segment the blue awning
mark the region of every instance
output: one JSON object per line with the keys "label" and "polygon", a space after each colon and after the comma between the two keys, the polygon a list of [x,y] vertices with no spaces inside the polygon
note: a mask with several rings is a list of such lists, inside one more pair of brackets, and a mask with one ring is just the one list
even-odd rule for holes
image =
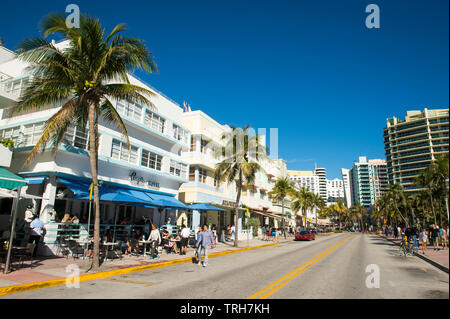
{"label": "blue awning", "polygon": [[146,192],[148,196],[152,197],[152,204],[161,207],[163,207],[175,209],[181,209],[186,210],[190,209],[189,207],[180,201],[175,198],[170,196]]}
{"label": "blue awning", "polygon": [[89,196],[90,183],[79,181],[72,180],[59,177],[58,176],[58,180],[65,184],[74,194],[74,196]]}
{"label": "blue awning", "polygon": [[42,184],[46,176],[35,176],[31,177],[26,177],[25,180],[27,181],[28,185],[38,184]]}
{"label": "blue awning", "polygon": [[198,204],[188,205],[189,209],[193,210],[197,210],[214,211],[221,211],[226,212],[226,210],[222,209],[206,203],[196,203]]}
{"label": "blue awning", "polygon": [[[99,197],[101,201],[107,201],[120,202],[127,205],[138,206],[142,206],[152,208],[159,207],[173,209],[189,209],[186,205],[171,196],[142,191],[137,190],[106,185],[104,185],[99,188]],[[90,183],[62,178],[58,176],[58,179],[74,192],[74,199],[85,200],[89,200],[89,193]]]}

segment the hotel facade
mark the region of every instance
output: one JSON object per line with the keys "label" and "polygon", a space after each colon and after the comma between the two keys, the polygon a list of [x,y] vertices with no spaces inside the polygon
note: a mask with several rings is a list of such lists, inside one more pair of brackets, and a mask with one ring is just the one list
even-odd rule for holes
{"label": "hotel facade", "polygon": [[426,108],[422,111],[408,111],[404,120],[394,117],[387,119],[386,126],[383,131],[385,151],[387,166],[389,183],[393,184],[397,183],[401,184],[406,192],[413,192],[422,189],[414,183],[417,176],[440,154],[444,154],[449,152],[449,109],[428,109]]}
{"label": "hotel facade", "polygon": [[[234,219],[236,207],[236,185],[224,182],[218,187],[218,182],[213,176],[217,164],[225,158],[218,151],[226,144],[222,136],[232,131],[230,127],[219,123],[202,111],[190,111],[184,113],[182,123],[191,133],[191,141],[189,150],[182,153],[182,158],[190,164],[189,175],[189,182],[182,185],[179,190],[179,199],[188,204],[210,204],[225,210],[227,212],[213,211],[203,211],[193,210],[192,212],[182,213],[179,218],[191,221],[194,227],[205,224],[214,225],[220,230],[225,226],[234,223]],[[268,158],[258,162],[264,170],[257,172],[254,185],[245,185],[242,189],[239,212],[239,229],[242,229],[243,221],[248,207],[251,217],[259,217],[261,225],[267,225],[280,228],[282,219],[281,212],[281,202],[274,202],[270,193],[278,177],[286,176],[287,172],[284,160],[280,159],[273,160]],[[289,209],[289,201],[286,199],[285,206],[286,224],[293,223]],[[262,136],[262,144],[265,144],[265,136]],[[241,239],[244,234],[240,234]]]}
{"label": "hotel facade", "polygon": [[[153,92],[154,96],[149,97],[155,108],[123,101],[116,102],[114,106],[122,118],[126,126],[130,142],[130,149],[126,145],[126,141],[116,127],[99,119],[98,177],[102,184],[99,190],[112,189],[120,193],[133,191],[151,198],[148,205],[126,205],[109,201],[101,201],[100,212],[103,233],[115,223],[123,219],[140,222],[145,216],[158,226],[177,220],[177,210],[183,208],[183,203],[177,200],[178,190],[182,184],[188,182],[189,164],[181,157],[181,153],[190,149],[190,132],[182,124],[183,109],[164,95],[130,75],[129,79],[131,83],[147,88]],[[54,151],[48,147],[29,164],[25,165],[25,160],[43,132],[44,123],[60,109],[61,105],[48,105],[37,111],[12,116],[11,107],[17,100],[32,75],[26,72],[27,64],[17,59],[18,55],[0,46],[0,74],[2,78],[0,85],[0,138],[14,140],[13,158],[9,170],[27,179],[29,184],[21,192],[34,196],[34,210],[46,224],[48,232],[45,238],[45,246],[54,252],[60,227],[54,220],[60,220],[67,213],[78,216],[81,223],[87,223],[89,210],[89,200],[79,193],[80,188],[89,187],[92,180],[89,162],[88,145],[89,135],[86,129],[72,125],[66,132],[63,143]],[[18,218],[23,219],[25,208],[32,200],[20,200]],[[3,229],[8,227],[8,216],[3,215],[7,210],[2,202],[2,213],[0,221]],[[66,46],[65,42],[54,44],[59,48]],[[144,233],[150,230],[141,227]]]}
{"label": "hotel facade", "polygon": [[[130,141],[130,148],[116,127],[100,119],[98,124],[99,138],[99,164],[101,237],[109,230],[114,230],[115,238],[139,229],[145,236],[150,232],[148,220],[160,227],[188,225],[192,230],[203,224],[215,225],[218,230],[227,225],[233,225],[236,206],[236,186],[224,183],[219,188],[213,174],[216,165],[222,158],[216,152],[217,148],[224,145],[221,136],[232,131],[229,126],[220,124],[201,111],[187,111],[160,92],[130,74],[129,82],[146,88],[155,94],[149,97],[155,108],[123,101],[115,102],[114,106],[125,123]],[[34,211],[46,225],[47,232],[41,254],[57,254],[59,238],[87,238],[93,231],[92,206],[88,190],[92,181],[88,148],[89,135],[87,130],[73,125],[67,130],[62,144],[55,150],[50,143],[30,164],[25,165],[25,160],[42,134],[45,122],[60,109],[62,105],[48,105],[39,110],[22,114],[12,114],[12,107],[18,99],[32,76],[27,71],[27,64],[17,59],[17,54],[0,46],[0,138],[14,140],[12,159],[7,169],[25,178],[29,184],[20,191],[25,199],[20,199],[17,220],[23,222],[25,209],[30,203],[34,204]],[[285,160],[268,158],[258,162],[264,170],[257,173],[255,184],[243,187],[239,207],[239,229],[242,230],[248,209],[250,216],[260,218],[260,224],[279,228],[282,224],[295,226],[295,219],[290,210],[290,200],[285,200],[285,216],[282,216],[281,201],[274,201],[269,193],[273,188],[278,177],[287,176]],[[8,229],[12,199],[0,199],[0,231]],[[79,217],[79,224],[72,234],[60,220],[68,214]],[[107,196],[118,195],[123,196],[133,195],[141,199],[145,197],[145,202],[126,203],[112,200]],[[219,210],[189,209],[190,204],[211,204]],[[125,219],[129,223],[116,229],[116,225]],[[63,48],[68,42],[55,43],[56,48]],[[251,237],[249,230],[243,230],[239,238],[246,234]],[[18,235],[24,239],[24,232],[19,230]]]}

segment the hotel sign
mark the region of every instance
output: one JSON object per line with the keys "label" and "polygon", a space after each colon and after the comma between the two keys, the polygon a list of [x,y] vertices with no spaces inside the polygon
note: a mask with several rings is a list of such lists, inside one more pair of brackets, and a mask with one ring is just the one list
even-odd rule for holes
{"label": "hotel sign", "polygon": [[236,207],[238,206],[236,202],[226,201],[228,200],[223,200],[222,205]]}
{"label": "hotel sign", "polygon": [[159,182],[154,181],[150,180],[145,180],[144,177],[140,176],[137,176],[137,174],[135,171],[131,171],[133,172],[130,172],[129,179],[132,185],[142,185],[152,189],[158,189],[161,187],[160,186]]}

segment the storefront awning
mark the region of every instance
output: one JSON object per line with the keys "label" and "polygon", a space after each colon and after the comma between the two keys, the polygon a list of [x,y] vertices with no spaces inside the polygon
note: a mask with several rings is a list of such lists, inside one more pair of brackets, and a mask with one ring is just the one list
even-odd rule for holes
{"label": "storefront awning", "polygon": [[18,187],[24,186],[28,183],[23,178],[1,167],[0,168],[0,188],[4,188],[10,190],[14,189]]}
{"label": "storefront awning", "polygon": [[42,184],[46,176],[36,176],[32,177],[26,177],[25,180],[27,181],[28,185],[38,184]]}
{"label": "storefront awning", "polygon": [[214,211],[221,211],[226,212],[226,210],[221,208],[216,207],[207,203],[197,203],[195,204],[187,206],[190,208],[188,209],[197,210]]}
{"label": "storefront awning", "polygon": [[[152,208],[159,207],[173,209],[189,209],[186,205],[171,196],[132,189],[104,185],[99,188],[99,196],[101,201],[107,201],[120,202],[129,205],[138,205]],[[85,200],[89,200],[90,184],[86,182],[72,180],[59,177],[57,178],[74,192],[74,199]]]}
{"label": "storefront awning", "polygon": [[180,209],[187,210],[189,209],[189,207],[180,201],[173,197],[165,195],[146,192],[148,196],[150,196],[152,200],[150,204],[155,205],[161,207],[176,209]]}

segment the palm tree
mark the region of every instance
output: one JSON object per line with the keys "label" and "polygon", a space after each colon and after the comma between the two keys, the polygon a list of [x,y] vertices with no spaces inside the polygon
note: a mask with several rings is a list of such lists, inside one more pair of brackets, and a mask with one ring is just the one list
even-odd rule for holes
{"label": "palm tree", "polygon": [[360,228],[362,232],[365,229],[364,224],[364,220],[367,214],[367,211],[365,207],[358,203],[356,204],[350,208],[352,216],[354,216],[354,219],[357,220],[360,225]]}
{"label": "palm tree", "polygon": [[[406,225],[406,227],[409,227],[408,217],[407,215],[408,207],[407,198],[403,189],[403,187],[399,184],[389,184],[388,187],[387,195],[386,199],[388,200],[395,210],[396,213],[402,218]],[[403,210],[404,214],[401,213],[401,210]]]}
{"label": "palm tree", "polygon": [[434,207],[433,198],[433,193],[435,190],[435,185],[436,187],[435,180],[434,171],[435,167],[432,163],[416,177],[415,182],[416,185],[426,187],[426,192],[429,197],[430,201],[430,204],[434,218],[434,224],[437,224],[436,219],[436,215]]}
{"label": "palm tree", "polygon": [[297,217],[297,212],[300,211],[302,212],[301,219],[301,226],[304,227],[303,222],[303,218],[305,218],[305,225],[306,223],[306,218],[307,214],[306,213],[309,208],[312,207],[312,195],[313,195],[308,189],[308,188],[303,187],[299,189],[301,190],[296,191],[296,190],[291,193],[292,200],[291,203],[291,209],[295,212]]}
{"label": "palm tree", "polygon": [[343,200],[339,200],[334,204],[334,210],[337,214],[339,218],[339,227],[341,230],[341,217],[347,210],[347,208],[344,201]]}
{"label": "palm tree", "polygon": [[[46,123],[42,135],[26,160],[26,164],[30,163],[34,156],[45,148],[50,140],[55,151],[63,139],[66,131],[72,124],[84,128],[89,127],[89,159],[93,185],[95,222],[94,226],[93,269],[99,269],[100,214],[98,172],[98,120],[102,119],[116,126],[129,143],[126,127],[113,105],[112,101],[125,100],[154,107],[147,97],[154,95],[150,90],[129,83],[128,74],[138,68],[150,72],[157,72],[157,68],[143,41],[139,39],[122,36],[121,32],[127,29],[120,23],[107,36],[98,19],[81,15],[79,28],[67,28],[64,15],[50,14],[43,20],[42,26],[44,38],[34,38],[23,41],[20,46],[24,51],[18,57],[31,65],[33,76],[21,99],[15,107],[15,113],[37,110],[52,104],[63,105]],[[69,42],[65,48],[58,48],[44,39],[53,34],[61,35]]]}
{"label": "palm tree", "polygon": [[268,194],[272,195],[274,200],[281,200],[282,204],[283,228],[284,236],[286,239],[286,231],[284,222],[285,220],[284,205],[286,197],[290,194],[295,190],[295,184],[287,175],[286,177],[282,177],[277,179],[273,188]]}
{"label": "palm tree", "polygon": [[262,160],[266,158],[266,148],[260,143],[258,134],[250,136],[250,126],[247,126],[242,129],[238,128],[233,128],[232,133],[221,136],[227,142],[223,149],[218,150],[220,155],[225,156],[224,160],[217,164],[214,173],[214,178],[218,180],[217,189],[225,180],[228,184],[235,183],[236,187],[236,201],[235,226],[235,235],[234,246],[238,248],[238,231],[239,209],[239,204],[243,185],[253,185],[255,181],[256,173],[263,170],[257,161]]}
{"label": "palm tree", "polygon": [[[314,208],[318,209],[320,213],[326,206],[325,200],[318,194],[315,194],[315,193],[311,195],[311,202]],[[317,226],[317,219],[318,215],[316,211],[315,218],[316,228]]]}

